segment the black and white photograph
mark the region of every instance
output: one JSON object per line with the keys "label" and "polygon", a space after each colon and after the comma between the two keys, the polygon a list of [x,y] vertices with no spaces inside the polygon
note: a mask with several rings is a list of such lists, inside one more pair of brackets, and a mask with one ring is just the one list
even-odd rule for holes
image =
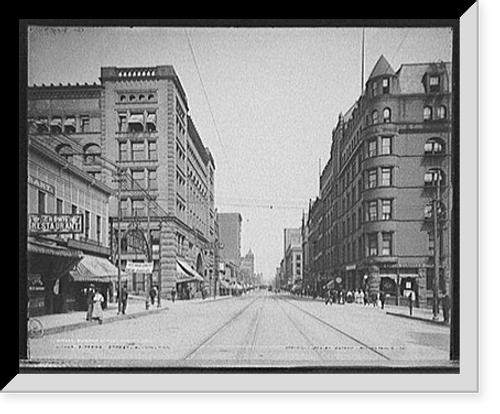
{"label": "black and white photograph", "polygon": [[475,339],[476,331],[462,331],[460,231],[460,107],[462,103],[458,20],[321,21],[256,23],[243,20],[200,23],[138,21],[108,25],[59,21],[27,23],[25,114],[24,124],[25,176],[24,224],[25,266],[19,270],[25,303],[19,314],[26,333],[20,346],[19,368],[26,373],[159,373],[244,373],[395,374],[405,373],[461,375],[461,338]]}

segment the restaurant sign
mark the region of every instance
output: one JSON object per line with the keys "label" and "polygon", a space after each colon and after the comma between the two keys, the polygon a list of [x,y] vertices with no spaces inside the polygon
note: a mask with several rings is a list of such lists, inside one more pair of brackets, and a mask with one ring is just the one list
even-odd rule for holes
{"label": "restaurant sign", "polygon": [[30,233],[43,234],[76,234],[83,233],[83,214],[30,214],[28,218],[28,230]]}

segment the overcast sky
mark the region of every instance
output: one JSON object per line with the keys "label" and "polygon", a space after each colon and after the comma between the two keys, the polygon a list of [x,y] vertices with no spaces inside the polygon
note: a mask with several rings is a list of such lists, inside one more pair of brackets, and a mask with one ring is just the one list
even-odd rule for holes
{"label": "overcast sky", "polygon": [[[210,148],[216,162],[216,207],[222,212],[239,212],[243,215],[242,256],[251,248],[256,255],[256,270],[271,280],[283,255],[283,228],[300,227],[302,212],[307,210],[308,202],[318,195],[320,159],[323,167],[328,160],[332,131],[340,112],[346,112],[361,93],[361,60],[362,28],[122,28],[118,27],[102,28],[58,28],[30,27],[28,35],[28,84],[99,83],[101,66],[144,66],[173,65],[187,95],[191,115],[204,144]],[[382,53],[396,71],[404,63],[451,61],[451,29],[371,28],[365,29],[365,80]],[[202,84],[195,63],[195,58],[201,74]],[[194,58],[188,40],[188,35],[194,54]]]}

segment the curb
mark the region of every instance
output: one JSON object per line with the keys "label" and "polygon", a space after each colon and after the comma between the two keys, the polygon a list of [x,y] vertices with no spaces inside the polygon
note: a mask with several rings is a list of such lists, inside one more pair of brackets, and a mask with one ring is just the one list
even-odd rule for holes
{"label": "curb", "polygon": [[443,321],[439,320],[440,321],[435,321],[431,319],[416,316],[403,314],[395,312],[386,311],[386,314],[389,315],[396,316],[408,319],[412,319],[421,321],[429,323],[436,324],[442,326],[448,326],[449,328],[449,324]]}
{"label": "curb", "polygon": [[[100,325],[96,322],[83,321],[81,322],[75,323],[68,325],[57,326],[49,328],[44,329],[43,336],[64,332],[76,330]],[[130,314],[112,316],[104,319],[102,325],[119,321],[138,318],[149,315],[155,314],[170,309],[167,307],[161,307],[163,308],[138,312]]]}

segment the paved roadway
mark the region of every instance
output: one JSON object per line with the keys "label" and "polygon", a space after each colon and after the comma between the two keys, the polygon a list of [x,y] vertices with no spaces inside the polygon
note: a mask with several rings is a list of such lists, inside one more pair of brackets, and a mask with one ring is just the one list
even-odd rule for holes
{"label": "paved roadway", "polygon": [[258,292],[241,297],[193,303],[181,301],[169,304],[169,310],[139,318],[100,325],[94,325],[84,329],[46,336],[30,341],[30,358],[36,361],[48,361],[95,366],[182,366],[335,366],[352,365],[375,366],[438,366],[448,364],[449,344],[449,327],[390,316],[380,309],[356,304],[338,305],[326,305],[321,301],[265,292]]}

